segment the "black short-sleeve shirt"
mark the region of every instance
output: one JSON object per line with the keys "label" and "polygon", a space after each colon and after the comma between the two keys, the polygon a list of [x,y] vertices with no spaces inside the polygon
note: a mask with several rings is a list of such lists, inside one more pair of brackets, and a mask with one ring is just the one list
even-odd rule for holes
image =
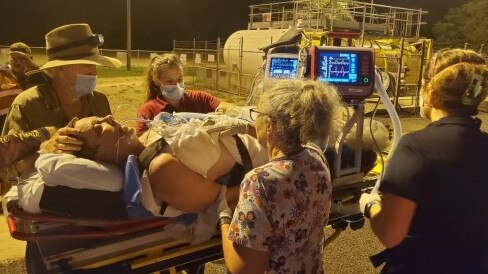
{"label": "black short-sleeve shirt", "polygon": [[488,135],[480,130],[481,120],[468,117],[445,117],[431,124],[422,130],[408,134],[402,137],[386,169],[384,179],[381,184],[380,191],[400,196],[415,202],[417,206],[408,235],[429,241],[438,242],[455,247],[486,248],[488,244]]}

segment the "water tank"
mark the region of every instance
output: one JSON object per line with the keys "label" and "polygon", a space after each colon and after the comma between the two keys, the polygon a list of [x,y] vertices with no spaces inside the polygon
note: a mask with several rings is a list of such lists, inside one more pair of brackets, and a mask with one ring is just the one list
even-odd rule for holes
{"label": "water tank", "polygon": [[[255,74],[259,68],[263,63],[263,59],[264,53],[258,49],[277,41],[288,29],[270,29],[268,30],[240,30],[232,34],[225,43],[224,48],[224,61],[229,71],[241,71],[248,74]],[[241,60],[241,50],[242,52],[242,63]],[[241,48],[241,40],[242,42],[242,51]]]}

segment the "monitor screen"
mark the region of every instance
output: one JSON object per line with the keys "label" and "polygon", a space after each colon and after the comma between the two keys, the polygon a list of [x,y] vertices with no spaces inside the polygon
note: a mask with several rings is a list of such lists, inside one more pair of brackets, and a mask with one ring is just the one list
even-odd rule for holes
{"label": "monitor screen", "polygon": [[358,84],[358,54],[349,52],[319,52],[318,57],[317,69],[316,74],[319,81],[332,83],[335,84]]}
{"label": "monitor screen", "polygon": [[269,70],[269,78],[288,79],[292,79],[296,78],[298,67],[298,58],[278,57],[273,57],[270,59]]}

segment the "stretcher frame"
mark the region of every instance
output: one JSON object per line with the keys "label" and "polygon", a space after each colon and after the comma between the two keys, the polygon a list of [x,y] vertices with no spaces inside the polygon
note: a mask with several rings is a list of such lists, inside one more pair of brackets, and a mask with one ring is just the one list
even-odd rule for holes
{"label": "stretcher frame", "polygon": [[[191,245],[192,231],[188,230],[174,232],[172,236],[162,233],[161,228],[169,221],[156,218],[148,220],[117,220],[111,221],[91,219],[72,218],[50,214],[38,214],[26,213],[15,205],[10,207],[7,216],[9,229],[11,236],[19,240],[36,242],[48,273],[66,273],[78,270],[86,272],[105,273],[111,272],[114,268],[125,273],[148,273],[165,270],[172,273],[190,268],[196,269],[203,264],[223,258],[220,234],[202,243]],[[92,226],[100,229],[95,232],[59,233],[55,230],[51,232],[39,232],[35,229],[48,229],[52,228],[44,225],[46,221],[49,225],[54,220],[71,225]],[[328,225],[337,231],[325,241],[327,245],[338,237],[342,231],[346,229],[348,224],[362,219],[362,215],[335,217],[331,215]],[[60,252],[51,253],[43,251],[49,250],[49,244],[55,244],[62,240],[88,240],[101,238],[112,238],[101,243],[77,246]],[[145,229],[134,233],[134,228],[138,223]],[[30,232],[19,228],[18,224],[33,228]],[[128,224],[125,228],[121,228],[124,224]]]}
{"label": "stretcher frame", "polygon": [[[10,234],[15,239],[37,243],[43,261],[49,273],[63,273],[75,270],[97,270],[103,272],[108,268],[124,264],[124,273],[146,273],[163,270],[167,270],[171,273],[185,269],[197,267],[208,262],[217,260],[223,257],[219,236],[204,242],[194,245],[190,245],[193,238],[191,229],[171,231],[171,236],[168,231],[164,231],[164,226],[172,224],[168,218],[154,218],[131,220],[111,220],[80,218],[75,218],[50,214],[35,214],[25,212],[16,205],[15,201],[10,201],[8,206],[7,219]],[[70,247],[66,250],[51,254],[50,245],[58,245],[59,241],[74,240],[79,241],[103,239],[105,241]],[[90,231],[68,231],[58,232],[63,225],[70,227],[90,228]]]}

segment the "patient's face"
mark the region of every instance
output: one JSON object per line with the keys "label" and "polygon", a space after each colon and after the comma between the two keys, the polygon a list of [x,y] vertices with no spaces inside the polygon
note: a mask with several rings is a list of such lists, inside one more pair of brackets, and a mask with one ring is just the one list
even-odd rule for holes
{"label": "patient's face", "polygon": [[103,118],[95,117],[91,117],[80,119],[75,123],[74,127],[82,132],[82,137],[84,141],[84,149],[94,149],[93,160],[102,161],[116,164],[120,161],[124,161],[129,154],[137,154],[137,150],[140,146],[140,144],[131,128],[123,126],[114,121],[111,115]]}

